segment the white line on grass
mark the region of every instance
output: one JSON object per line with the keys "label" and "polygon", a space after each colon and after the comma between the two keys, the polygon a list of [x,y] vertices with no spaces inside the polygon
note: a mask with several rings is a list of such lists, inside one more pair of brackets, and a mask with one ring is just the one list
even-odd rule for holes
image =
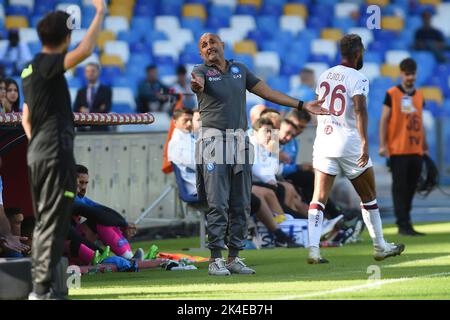
{"label": "white line on grass", "polygon": [[433,277],[445,276],[450,275],[450,272],[445,272],[441,273],[437,273],[421,276],[403,278],[391,279],[375,281],[360,285],[346,287],[329,290],[321,291],[307,294],[297,295],[293,295],[277,298],[277,300],[285,300],[307,298],[316,297],[320,296],[333,294],[347,292],[353,292],[366,289],[369,289],[383,285],[392,283],[409,281],[414,280]]}

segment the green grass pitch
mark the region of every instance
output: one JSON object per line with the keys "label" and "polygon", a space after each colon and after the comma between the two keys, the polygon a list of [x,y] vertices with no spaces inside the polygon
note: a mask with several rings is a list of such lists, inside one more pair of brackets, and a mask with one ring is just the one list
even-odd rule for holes
{"label": "green grass pitch", "polygon": [[[162,269],[143,270],[136,273],[110,273],[82,276],[81,281],[81,289],[70,289],[70,299],[200,299],[204,300],[215,299],[225,300],[230,299],[410,299],[450,299],[450,223],[417,224],[417,230],[428,233],[426,237],[399,237],[396,233],[396,228],[389,226],[385,228],[385,238],[391,242],[402,242],[406,244],[406,249],[402,256],[390,258],[382,262],[377,262],[373,259],[371,242],[367,232],[363,233],[363,242],[342,247],[321,249],[323,256],[330,260],[330,264],[322,265],[306,265],[307,250],[282,248],[244,251],[241,256],[246,258],[246,263],[257,271],[256,275],[234,275],[226,277],[212,277],[207,275],[207,263],[199,264],[199,269],[191,271],[166,271]],[[178,252],[208,257],[208,252],[191,252],[181,251],[182,248],[198,246],[198,238],[190,238],[137,243],[133,243],[133,248],[142,247],[146,250],[153,243],[159,246],[161,252]]]}

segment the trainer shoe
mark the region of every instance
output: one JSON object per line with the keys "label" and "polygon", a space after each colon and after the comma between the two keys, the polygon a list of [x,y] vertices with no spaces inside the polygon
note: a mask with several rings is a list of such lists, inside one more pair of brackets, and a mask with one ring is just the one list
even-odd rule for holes
{"label": "trainer shoe", "polygon": [[398,234],[402,236],[424,236],[427,234],[419,232],[413,229],[413,227],[408,227],[410,228],[399,228],[399,230]]}
{"label": "trainer shoe", "polygon": [[320,253],[320,249],[316,247],[310,247],[309,249],[309,253],[307,261],[308,264],[320,264],[329,263],[329,261],[328,260],[321,257]]}
{"label": "trainer shoe", "polygon": [[231,275],[230,271],[226,268],[224,258],[217,258],[213,261],[215,262],[210,262],[208,270],[208,274],[210,275],[221,276],[227,276]]}
{"label": "trainer shoe", "polygon": [[226,268],[230,271],[229,272],[237,274],[254,274],[256,273],[255,270],[251,269],[252,268],[247,267],[243,261],[245,259],[238,258],[240,257],[235,257],[231,262],[226,264]]}
{"label": "trainer shoe", "polygon": [[324,220],[323,223],[322,228],[322,232],[321,236],[323,236],[327,234],[333,230],[338,222],[342,220],[344,217],[345,216],[341,214],[335,218],[330,220]]}
{"label": "trainer shoe", "polygon": [[142,261],[144,260],[144,256],[145,254],[143,249],[142,248],[138,248],[135,252],[133,256],[130,260],[137,261]]}
{"label": "trainer shoe", "polygon": [[381,249],[375,248],[374,259],[377,261],[381,261],[389,257],[391,257],[399,255],[403,252],[405,248],[405,244],[386,243],[385,249]]}

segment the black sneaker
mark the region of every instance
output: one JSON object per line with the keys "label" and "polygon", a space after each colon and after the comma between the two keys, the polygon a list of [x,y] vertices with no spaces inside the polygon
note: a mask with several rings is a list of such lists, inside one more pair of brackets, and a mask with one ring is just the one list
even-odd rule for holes
{"label": "black sneaker", "polygon": [[420,232],[419,232],[413,229],[413,227],[409,227],[411,228],[399,228],[399,230],[398,234],[404,236],[424,236],[427,234]]}

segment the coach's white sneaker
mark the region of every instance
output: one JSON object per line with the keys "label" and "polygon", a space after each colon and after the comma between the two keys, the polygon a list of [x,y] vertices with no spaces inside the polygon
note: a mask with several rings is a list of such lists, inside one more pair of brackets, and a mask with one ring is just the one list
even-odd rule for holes
{"label": "coach's white sneaker", "polygon": [[399,255],[404,251],[406,245],[402,244],[388,243],[386,242],[385,248],[381,249],[375,248],[374,259],[377,261],[381,261],[389,257],[391,257]]}
{"label": "coach's white sneaker", "polygon": [[213,261],[215,262],[210,262],[209,267],[208,274],[210,275],[223,276],[227,276],[231,275],[230,271],[226,268],[224,258],[217,258]]}
{"label": "coach's white sneaker", "polygon": [[309,253],[307,261],[308,264],[320,264],[329,263],[329,261],[328,260],[321,257],[320,253],[320,249],[317,247],[310,247],[309,249]]}
{"label": "coach's white sneaker", "polygon": [[226,268],[232,273],[239,274],[253,274],[257,273],[252,269],[245,265],[245,264],[241,258],[237,257],[235,257],[231,262],[226,264]]}

